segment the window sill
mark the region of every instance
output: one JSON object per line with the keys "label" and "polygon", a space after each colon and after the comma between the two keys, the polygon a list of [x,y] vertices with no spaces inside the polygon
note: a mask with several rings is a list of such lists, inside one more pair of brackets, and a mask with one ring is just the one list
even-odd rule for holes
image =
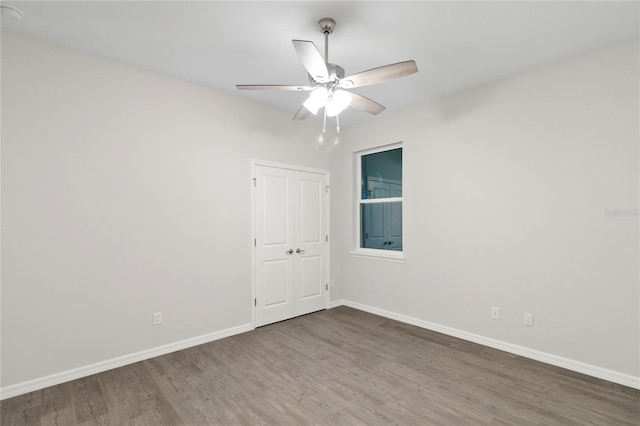
{"label": "window sill", "polygon": [[405,263],[405,257],[403,252],[397,252],[386,250],[371,250],[361,249],[359,250],[355,250],[349,251],[349,255],[356,258],[385,261],[388,262]]}

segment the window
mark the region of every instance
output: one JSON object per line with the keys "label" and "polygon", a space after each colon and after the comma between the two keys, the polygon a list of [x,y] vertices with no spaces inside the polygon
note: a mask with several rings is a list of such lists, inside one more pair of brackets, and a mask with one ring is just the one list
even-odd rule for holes
{"label": "window", "polygon": [[402,146],[396,145],[358,153],[356,157],[357,173],[360,183],[360,189],[357,203],[358,219],[358,239],[357,250],[351,254],[368,256],[401,258],[403,247],[403,232],[402,213],[403,193],[402,170]]}

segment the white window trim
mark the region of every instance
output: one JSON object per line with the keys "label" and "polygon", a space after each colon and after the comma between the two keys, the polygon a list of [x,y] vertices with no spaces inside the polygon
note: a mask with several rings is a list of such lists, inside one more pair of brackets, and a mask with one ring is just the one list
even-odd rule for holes
{"label": "white window trim", "polygon": [[395,251],[389,250],[369,249],[365,248],[359,248],[354,250],[349,251],[349,256],[356,258],[369,259],[376,260],[399,263],[405,263],[405,257],[404,252]]}
{"label": "white window trim", "polygon": [[[403,239],[404,237],[405,211],[404,206],[403,197],[398,197],[379,199],[361,199],[362,172],[361,168],[362,162],[362,156],[395,149],[399,148],[403,148],[403,159],[404,157],[404,150],[402,142],[399,142],[370,149],[354,152],[355,185],[354,192],[354,213],[353,218],[354,228],[352,250],[348,252],[351,257],[358,258],[401,263],[405,263],[404,243],[403,246],[403,251],[386,250],[365,248],[360,247],[361,241],[361,232],[360,209],[361,204],[399,202],[403,203],[402,215],[403,231]],[[403,162],[403,183],[404,181],[404,160]]]}
{"label": "white window trim", "polygon": [[403,197],[389,197],[389,198],[367,199],[363,200],[359,200],[359,204],[367,204],[384,203],[403,202]]}

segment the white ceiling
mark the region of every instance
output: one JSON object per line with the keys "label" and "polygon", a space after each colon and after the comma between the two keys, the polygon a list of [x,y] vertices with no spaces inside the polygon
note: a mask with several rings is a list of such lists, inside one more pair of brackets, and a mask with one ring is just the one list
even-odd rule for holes
{"label": "white ceiling", "polygon": [[[396,80],[353,90],[386,106],[384,114],[516,74],[575,55],[639,36],[639,2],[499,1],[414,1],[296,2],[146,1],[3,1],[2,5],[18,7],[26,14],[20,22],[2,17],[2,26],[162,73],[289,111],[293,117],[304,97],[304,93],[237,91],[235,84],[307,84],[307,77],[291,43],[292,39],[311,40],[323,52],[324,38],[315,25],[321,17],[332,17],[338,22],[329,42],[329,60],[345,68],[347,75],[386,64],[412,59],[417,62],[419,73]],[[363,112],[350,110],[341,116],[344,125],[372,118]]]}

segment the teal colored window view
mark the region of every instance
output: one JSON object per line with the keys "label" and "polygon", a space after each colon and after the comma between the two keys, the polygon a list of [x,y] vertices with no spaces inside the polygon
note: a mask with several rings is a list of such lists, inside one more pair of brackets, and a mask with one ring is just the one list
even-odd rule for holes
{"label": "teal colored window view", "polygon": [[402,197],[402,148],[390,150],[361,156],[362,186],[362,199],[390,198],[395,197]]}
{"label": "teal colored window view", "polygon": [[360,244],[361,248],[385,250],[402,251],[402,148],[388,150],[361,156],[361,189],[360,212]]}

